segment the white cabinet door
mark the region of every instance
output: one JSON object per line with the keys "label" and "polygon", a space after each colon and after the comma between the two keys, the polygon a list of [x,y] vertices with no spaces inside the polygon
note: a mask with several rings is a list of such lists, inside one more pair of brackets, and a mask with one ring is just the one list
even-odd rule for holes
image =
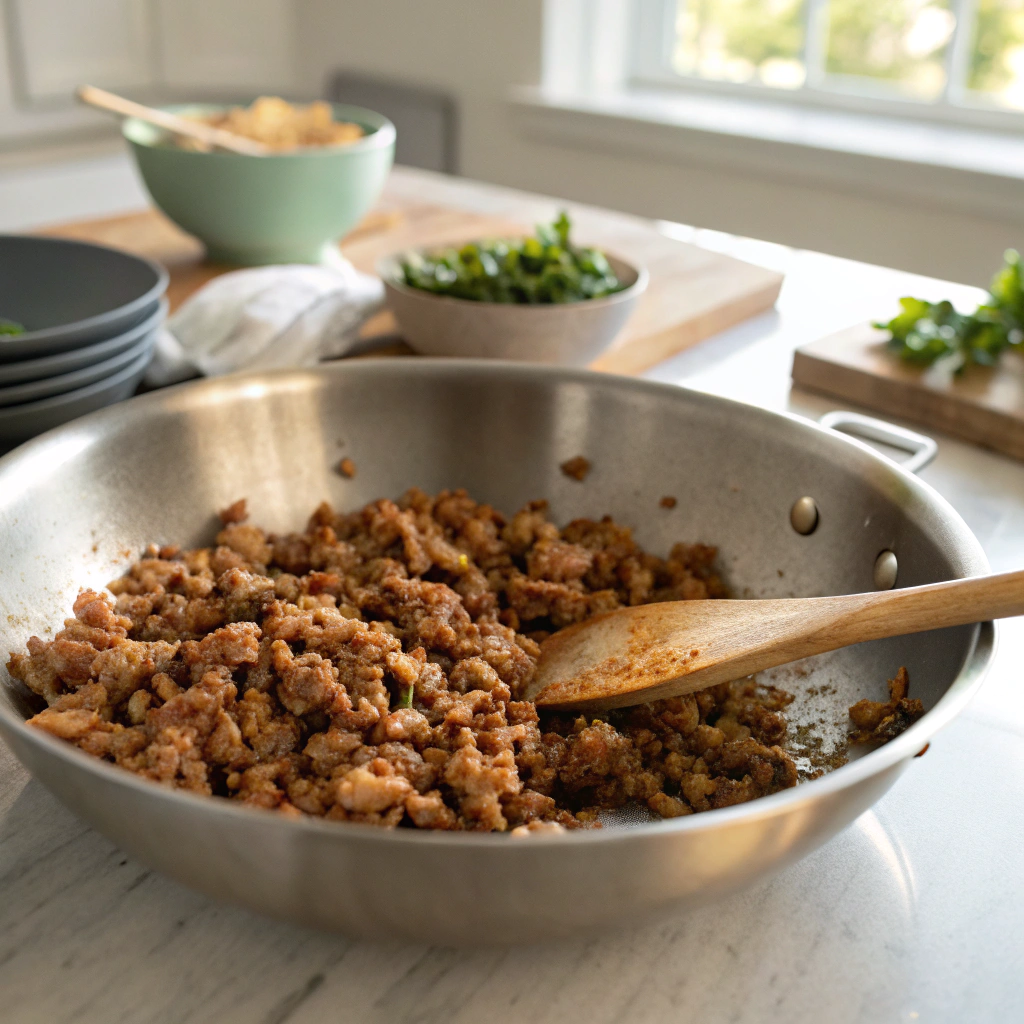
{"label": "white cabinet door", "polygon": [[74,87],[85,82],[113,88],[139,88],[153,85],[157,80],[149,1],[145,0],[11,0],[8,8],[12,22],[9,26],[17,89],[27,100],[69,99]]}

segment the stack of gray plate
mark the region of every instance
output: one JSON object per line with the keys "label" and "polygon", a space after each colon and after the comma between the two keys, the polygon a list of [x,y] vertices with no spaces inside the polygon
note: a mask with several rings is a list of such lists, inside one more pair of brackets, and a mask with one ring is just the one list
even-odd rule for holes
{"label": "stack of gray plate", "polygon": [[0,235],[0,325],[15,324],[19,333],[0,333],[0,451],[64,422],[131,396],[142,379],[167,311],[167,272],[155,263],[118,250],[64,239]]}

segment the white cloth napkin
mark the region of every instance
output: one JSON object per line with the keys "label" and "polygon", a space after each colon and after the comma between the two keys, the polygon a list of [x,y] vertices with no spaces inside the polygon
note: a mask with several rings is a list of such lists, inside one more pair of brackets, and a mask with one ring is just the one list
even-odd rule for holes
{"label": "white cloth napkin", "polygon": [[230,272],[212,280],[184,303],[169,319],[158,337],[144,382],[155,388],[200,375],[215,376],[240,370],[311,366],[323,359],[341,357],[353,347],[363,322],[383,306],[383,285],[379,279],[359,272],[340,255],[329,264],[267,266]]}

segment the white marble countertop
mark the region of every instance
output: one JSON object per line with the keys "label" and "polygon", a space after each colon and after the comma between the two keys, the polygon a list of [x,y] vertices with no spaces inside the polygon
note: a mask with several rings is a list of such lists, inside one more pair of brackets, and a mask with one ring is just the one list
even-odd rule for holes
{"label": "white marble countertop", "polygon": [[[704,909],[617,933],[542,947],[461,951],[405,945],[373,945],[275,923],[207,900],[135,864],[64,809],[0,746],[0,1021],[10,1024],[79,1022],[153,1024],[318,1024],[337,1021],[396,1022],[589,1021],[830,1024],[918,1021],[997,1024],[1024,1021],[1024,716],[1024,621],[1002,624],[1000,649],[984,689],[965,714],[941,734],[876,806],[816,853],[771,881]],[[789,389],[789,362],[795,346],[858,321],[885,314],[903,293],[970,298],[972,292],[890,270],[668,224],[674,234],[787,272],[778,308],[661,365],[647,376],[814,417],[835,404]],[[921,475],[951,501],[977,534],[996,570],[1024,565],[1024,466],[940,436],[938,459]],[[452,184],[450,198],[500,209],[503,192]]]}

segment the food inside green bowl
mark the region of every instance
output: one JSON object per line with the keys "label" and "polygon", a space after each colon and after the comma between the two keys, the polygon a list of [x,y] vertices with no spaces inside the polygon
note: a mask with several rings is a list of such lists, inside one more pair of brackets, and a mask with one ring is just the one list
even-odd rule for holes
{"label": "food inside green bowl", "polygon": [[14,321],[0,318],[0,336],[8,336],[19,335],[25,333],[24,326]]}
{"label": "food inside green bowl", "polygon": [[623,287],[603,253],[596,249],[573,246],[570,240],[570,219],[563,211],[552,224],[538,225],[535,236],[519,239],[490,240],[426,254],[410,253],[401,259],[402,281],[407,286],[439,295],[491,303],[530,304],[571,303],[610,295]]}

